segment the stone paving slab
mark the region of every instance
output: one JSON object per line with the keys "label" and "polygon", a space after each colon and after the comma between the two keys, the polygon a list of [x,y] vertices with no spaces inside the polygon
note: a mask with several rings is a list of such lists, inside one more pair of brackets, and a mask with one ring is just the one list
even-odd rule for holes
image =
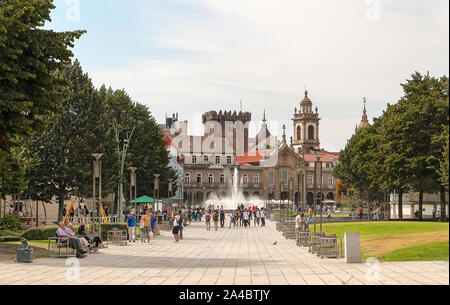
{"label": "stone paving slab", "polygon": [[374,276],[373,270],[364,264],[346,264],[343,259],[321,259],[308,253],[306,248],[296,246],[294,240],[286,240],[275,228],[275,223],[268,222],[268,227],[235,228],[206,231],[203,223],[194,223],[184,229],[185,239],[176,244],[169,232],[164,232],[149,244],[133,243],[126,246],[111,246],[83,259],[79,260],[79,280],[75,278],[76,273],[70,264],[66,265],[66,259],[45,258],[36,260],[33,264],[20,264],[9,262],[0,263],[0,284],[5,285],[37,284],[52,285],[58,284],[67,285],[101,284],[110,285],[274,285],[433,285],[449,285],[449,262],[390,262],[380,263],[378,276]]}

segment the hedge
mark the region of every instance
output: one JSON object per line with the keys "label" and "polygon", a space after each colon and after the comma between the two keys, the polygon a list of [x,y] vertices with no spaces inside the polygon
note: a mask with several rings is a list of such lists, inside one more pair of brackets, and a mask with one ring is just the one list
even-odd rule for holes
{"label": "hedge", "polygon": [[21,236],[21,237],[31,241],[36,240],[48,240],[49,237],[55,237],[56,231],[58,227],[56,226],[47,226],[49,227],[33,228],[32,228],[24,232]]}
{"label": "hedge", "polygon": [[16,242],[21,240],[21,238],[16,236],[0,236],[0,242]]}
{"label": "hedge", "polygon": [[0,230],[6,230],[19,231],[22,223],[19,217],[11,215],[7,215],[1,218],[0,219]]}
{"label": "hedge", "polygon": [[4,230],[0,230],[0,236],[13,236],[20,237],[20,235],[21,235],[23,231],[18,231]]}
{"label": "hedge", "polygon": [[[49,227],[32,228],[24,232],[21,237],[31,241],[36,240],[48,240],[48,238],[55,236],[58,226],[47,226]],[[121,229],[122,230],[126,230],[126,224],[122,223],[116,224],[102,224],[102,240],[106,241],[107,237],[107,232],[115,228]],[[98,224],[95,224],[95,228],[98,229]],[[78,225],[75,228],[76,232],[78,229]],[[92,228],[92,224],[88,227]]]}
{"label": "hedge", "polygon": [[[115,223],[113,224],[103,223],[101,226],[102,231],[101,238],[104,241],[106,241],[107,237],[107,232],[115,228],[118,229],[125,230],[126,232],[127,228],[125,223]],[[98,224],[95,224],[95,228],[97,231],[98,225]],[[92,230],[91,231],[92,233]]]}

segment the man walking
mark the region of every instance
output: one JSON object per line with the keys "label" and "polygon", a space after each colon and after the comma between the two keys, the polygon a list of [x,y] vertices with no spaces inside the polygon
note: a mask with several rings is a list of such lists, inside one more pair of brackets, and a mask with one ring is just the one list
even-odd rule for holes
{"label": "man walking", "polygon": [[220,222],[221,228],[224,228],[225,222],[225,213],[223,209],[224,208],[221,208],[220,213]]}
{"label": "man walking", "polygon": [[298,246],[299,244],[300,239],[299,238],[300,234],[298,233],[301,233],[304,225],[304,215],[305,214],[301,213],[296,217],[295,224],[296,222],[297,236],[296,241]]}
{"label": "man walking", "polygon": [[215,231],[218,231],[219,219],[219,215],[217,211],[217,209],[214,213],[213,218]]}
{"label": "man walking", "polygon": [[209,231],[210,231],[210,227],[211,215],[209,211],[205,214],[206,230]]}
{"label": "man walking", "polygon": [[147,238],[147,240],[150,245],[150,233],[152,230],[151,221],[152,223],[152,217],[149,210],[146,210],[145,215],[143,218],[143,236],[141,240],[143,243]]}
{"label": "man walking", "polygon": [[173,228],[172,232],[175,240],[175,243],[178,243],[179,241],[179,236],[180,226],[182,219],[181,212],[180,210],[179,214],[174,217],[173,222]]}
{"label": "man walking", "polygon": [[129,239],[130,242],[135,242],[136,238],[136,218],[134,214],[134,212],[131,212],[127,219],[126,223],[128,231]]}
{"label": "man walking", "polygon": [[265,218],[266,216],[264,208],[262,208],[260,212],[261,224],[262,227],[266,226],[265,225]]}

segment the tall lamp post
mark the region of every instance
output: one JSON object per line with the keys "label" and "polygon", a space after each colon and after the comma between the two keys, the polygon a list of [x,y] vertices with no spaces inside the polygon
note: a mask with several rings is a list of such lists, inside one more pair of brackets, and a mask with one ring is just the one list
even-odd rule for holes
{"label": "tall lamp post", "polygon": [[171,205],[171,199],[173,195],[172,196],[173,188],[173,184],[172,186],[173,179],[168,179],[168,203],[170,207]]}
{"label": "tall lamp post", "polygon": [[93,162],[93,204],[95,208],[96,200],[96,179],[99,179],[99,187],[98,202],[97,206],[98,226],[98,232],[100,237],[101,235],[101,209],[102,189],[101,168],[101,163],[100,158],[104,155],[100,153],[92,154],[92,155],[95,159]]}
{"label": "tall lamp post", "polygon": [[[160,174],[154,174],[155,179],[154,184],[154,197],[157,207],[159,204],[159,203],[157,199],[158,199],[159,195],[159,180]],[[162,212],[162,207],[161,210]]]}
{"label": "tall lamp post", "polygon": [[131,167],[130,170],[131,171],[130,176],[130,202],[132,205],[133,201],[133,187],[134,189],[134,209],[137,216],[137,191],[136,176],[136,172],[137,168],[135,167]]}
{"label": "tall lamp post", "polygon": [[320,207],[321,211],[320,212],[320,232],[323,232],[322,227],[323,229],[323,201],[324,197],[323,192],[323,172],[322,161],[319,161],[320,171],[319,170],[320,184],[320,195],[319,193]]}
{"label": "tall lamp post", "polygon": [[[293,204],[294,198],[294,186],[293,179],[291,176],[289,179],[288,190],[289,194],[288,197],[288,225],[290,229],[292,221],[291,212],[291,199]],[[289,199],[290,196],[290,201]],[[290,187],[290,191],[289,189]]]}

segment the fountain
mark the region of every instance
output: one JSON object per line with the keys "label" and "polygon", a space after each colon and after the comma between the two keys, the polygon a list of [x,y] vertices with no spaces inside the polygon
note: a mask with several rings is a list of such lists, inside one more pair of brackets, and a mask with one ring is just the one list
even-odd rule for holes
{"label": "fountain", "polygon": [[228,169],[225,173],[225,175],[230,183],[228,183],[229,187],[229,194],[230,192],[232,197],[219,199],[217,196],[205,202],[205,208],[211,205],[218,206],[223,206],[224,210],[229,211],[237,209],[240,204],[244,204],[245,208],[254,205],[261,207],[265,206],[264,205],[264,201],[258,198],[250,198],[247,201],[244,197],[242,189],[240,188],[241,182],[239,178],[239,171],[237,167],[234,169],[234,173],[232,177]]}

